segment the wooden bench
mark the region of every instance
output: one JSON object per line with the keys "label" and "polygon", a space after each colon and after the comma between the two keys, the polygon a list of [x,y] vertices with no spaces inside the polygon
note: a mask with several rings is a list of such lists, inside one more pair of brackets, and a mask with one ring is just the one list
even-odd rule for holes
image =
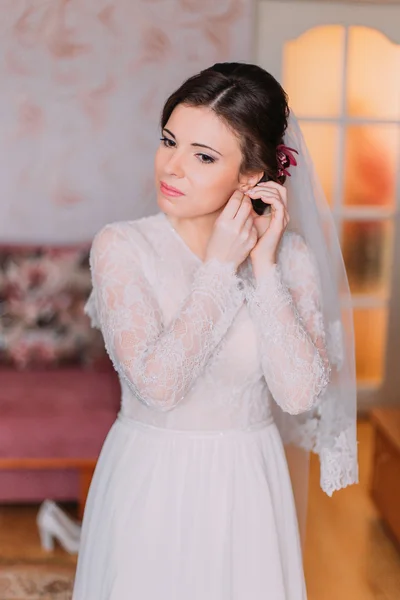
{"label": "wooden bench", "polygon": [[400,408],[389,407],[387,408],[376,408],[371,411],[371,421],[374,431],[374,447],[371,488],[371,494],[376,506],[385,522],[399,544],[400,544]]}
{"label": "wooden bench", "polygon": [[66,458],[49,457],[45,458],[0,458],[0,470],[57,470],[61,469],[72,470],[77,470],[79,475],[78,517],[82,520],[85,505],[91,481],[97,461],[97,459],[85,458]]}

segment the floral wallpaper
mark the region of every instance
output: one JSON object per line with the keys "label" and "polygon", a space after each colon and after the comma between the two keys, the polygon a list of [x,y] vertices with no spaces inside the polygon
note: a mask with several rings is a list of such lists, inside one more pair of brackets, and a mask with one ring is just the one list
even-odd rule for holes
{"label": "floral wallpaper", "polygon": [[158,143],[158,121],[163,101],[183,79],[214,62],[229,60],[251,60],[254,0],[2,0],[0,8],[0,159],[0,242],[27,242],[68,243],[89,240],[105,222],[129,218],[132,203],[137,203],[143,216],[156,210],[153,182],[153,156]]}

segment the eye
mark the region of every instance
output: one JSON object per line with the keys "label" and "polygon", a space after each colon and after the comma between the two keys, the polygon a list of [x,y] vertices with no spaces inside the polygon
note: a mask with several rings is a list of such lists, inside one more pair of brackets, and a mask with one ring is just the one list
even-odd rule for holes
{"label": "eye", "polygon": [[[196,155],[203,164],[210,164],[215,163],[216,159],[208,155],[201,153],[196,154]],[[164,136],[164,137],[160,138],[160,142],[161,140],[166,148],[171,148],[176,147],[176,142]]]}
{"label": "eye", "polygon": [[201,162],[205,164],[211,164],[215,162],[215,159],[212,157],[208,155],[200,153],[195,156],[202,157],[200,161]]}
{"label": "eye", "polygon": [[160,141],[162,141],[164,146],[168,148],[174,147],[175,143],[174,141],[166,137],[162,137],[161,139],[160,137]]}

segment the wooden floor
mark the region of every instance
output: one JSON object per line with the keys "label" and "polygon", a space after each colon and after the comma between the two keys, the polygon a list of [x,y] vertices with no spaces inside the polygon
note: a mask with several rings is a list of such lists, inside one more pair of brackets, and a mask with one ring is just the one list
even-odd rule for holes
{"label": "wooden floor", "polygon": [[[369,496],[369,488],[372,445],[372,432],[369,423],[362,421],[359,425],[359,436],[360,484],[335,493],[330,499],[319,488],[317,459],[313,455],[311,467],[309,513],[305,557],[305,567],[309,600],[400,600],[400,552],[382,525]],[[0,563],[27,562],[43,562],[61,565],[75,565],[77,557],[71,557],[58,548],[49,555],[40,549],[35,520],[38,506],[5,506],[0,508]],[[67,507],[72,514],[74,507]]]}
{"label": "wooden floor", "polygon": [[309,600],[400,600],[400,550],[391,539],[381,522],[369,495],[373,442],[371,425],[367,422],[360,422],[358,426],[360,483],[334,493],[331,499],[319,489],[317,457],[312,455],[310,481],[310,492],[305,557],[305,569],[309,596]]}

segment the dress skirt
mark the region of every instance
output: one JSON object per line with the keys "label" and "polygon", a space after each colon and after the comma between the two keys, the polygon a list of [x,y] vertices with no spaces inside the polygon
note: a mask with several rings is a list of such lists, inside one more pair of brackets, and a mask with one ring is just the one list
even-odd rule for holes
{"label": "dress skirt", "polygon": [[235,430],[223,432],[170,430],[152,427],[120,414],[109,432],[102,449],[93,478],[85,509],[73,600],[306,600],[306,594],[299,533],[292,487],[282,442],[277,426],[272,419],[248,430]]}

